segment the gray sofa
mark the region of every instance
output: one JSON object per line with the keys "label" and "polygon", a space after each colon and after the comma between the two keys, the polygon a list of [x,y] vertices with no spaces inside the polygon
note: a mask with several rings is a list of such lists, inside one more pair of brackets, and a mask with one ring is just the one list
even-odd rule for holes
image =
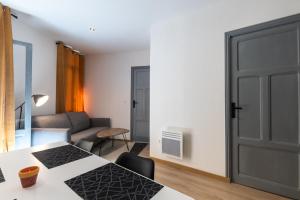
{"label": "gray sofa", "polygon": [[32,146],[54,142],[63,141],[75,143],[81,140],[86,140],[96,142],[98,140],[96,136],[97,132],[105,129],[111,127],[111,123],[109,118],[91,118],[84,112],[66,112],[68,113],[55,114],[51,115],[35,116],[32,117]]}

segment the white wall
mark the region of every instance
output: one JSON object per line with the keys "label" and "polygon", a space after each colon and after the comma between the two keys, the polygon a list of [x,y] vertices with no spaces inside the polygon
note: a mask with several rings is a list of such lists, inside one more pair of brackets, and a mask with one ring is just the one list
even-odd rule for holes
{"label": "white wall", "polygon": [[85,75],[85,109],[90,117],[109,117],[112,121],[112,127],[118,127],[130,129],[130,103],[131,81],[131,66],[148,66],[150,62],[149,50],[145,50],[143,51],[127,52],[110,54],[96,55],[90,55],[86,56]]}
{"label": "white wall", "polygon": [[47,114],[51,114],[55,113],[56,87],[56,47],[55,40],[51,36],[46,33],[38,31],[25,24],[19,20],[13,19],[13,39],[18,40],[24,42],[32,43],[33,47],[33,55],[32,78],[32,94],[45,94],[49,95],[49,99],[46,104],[38,108],[33,105],[32,110],[32,115]]}
{"label": "white wall", "polygon": [[[233,0],[222,0],[202,8],[196,13],[191,13],[184,16],[179,16],[157,24],[152,27],[151,34],[151,65],[150,72],[151,76],[150,87],[151,92],[150,109],[150,152],[151,156],[176,162],[225,177],[225,88],[224,33],[228,31],[290,15],[300,13],[300,0],[253,0],[249,1]],[[184,149],[186,155],[183,161],[171,159],[161,154],[160,139],[161,129],[170,126],[188,129]]]}
{"label": "white wall", "polygon": [[[14,85],[15,103],[15,107],[17,107],[24,102],[25,98],[25,87],[26,69],[26,48],[25,46],[15,45],[14,43],[13,48],[13,54],[14,74]],[[16,117],[18,118],[20,110],[19,109],[17,114],[16,112]]]}

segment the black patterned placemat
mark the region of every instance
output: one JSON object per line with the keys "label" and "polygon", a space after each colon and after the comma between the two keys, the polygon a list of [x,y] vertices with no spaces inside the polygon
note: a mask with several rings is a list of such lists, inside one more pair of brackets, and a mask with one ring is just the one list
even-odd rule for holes
{"label": "black patterned placemat", "polygon": [[66,145],[58,147],[31,153],[41,162],[49,169],[68,163],[87,157],[92,155],[92,154],[82,150],[72,145]]}
{"label": "black patterned placemat", "polygon": [[75,193],[81,197],[86,200],[149,200],[158,192],[164,187],[159,184],[125,169],[116,165],[112,163],[110,163],[103,166],[78,176],[64,182],[75,192]]}
{"label": "black patterned placemat", "polygon": [[5,179],[1,169],[0,167],[0,183],[5,182]]}

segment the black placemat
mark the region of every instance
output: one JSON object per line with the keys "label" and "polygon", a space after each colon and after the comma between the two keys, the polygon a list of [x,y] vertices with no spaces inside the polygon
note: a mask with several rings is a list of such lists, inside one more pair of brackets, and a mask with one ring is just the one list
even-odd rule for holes
{"label": "black placemat", "polygon": [[5,179],[1,169],[0,167],[0,183],[5,182]]}
{"label": "black placemat", "polygon": [[112,163],[110,163],[103,166],[78,176],[64,182],[75,192],[75,193],[81,197],[86,200],[122,200],[146,200],[150,199],[158,192],[164,187],[159,184],[125,169],[116,165]]}
{"label": "black placemat", "polygon": [[66,145],[58,147],[31,153],[41,162],[49,169],[68,163],[87,157],[92,155],[92,154],[82,150],[72,145]]}

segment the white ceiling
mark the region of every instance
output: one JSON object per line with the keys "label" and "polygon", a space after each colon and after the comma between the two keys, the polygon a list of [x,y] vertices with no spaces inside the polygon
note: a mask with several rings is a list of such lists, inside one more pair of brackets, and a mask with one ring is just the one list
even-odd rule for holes
{"label": "white ceiling", "polygon": [[[20,20],[36,28],[44,30],[52,34],[55,39],[63,41],[86,54],[105,53],[124,51],[145,49],[149,48],[150,42],[150,31],[151,25],[159,21],[173,16],[182,14],[196,9],[213,0],[84,0],[1,0],[2,4],[6,5],[17,11]],[[89,29],[92,25],[97,29],[92,33]]]}

